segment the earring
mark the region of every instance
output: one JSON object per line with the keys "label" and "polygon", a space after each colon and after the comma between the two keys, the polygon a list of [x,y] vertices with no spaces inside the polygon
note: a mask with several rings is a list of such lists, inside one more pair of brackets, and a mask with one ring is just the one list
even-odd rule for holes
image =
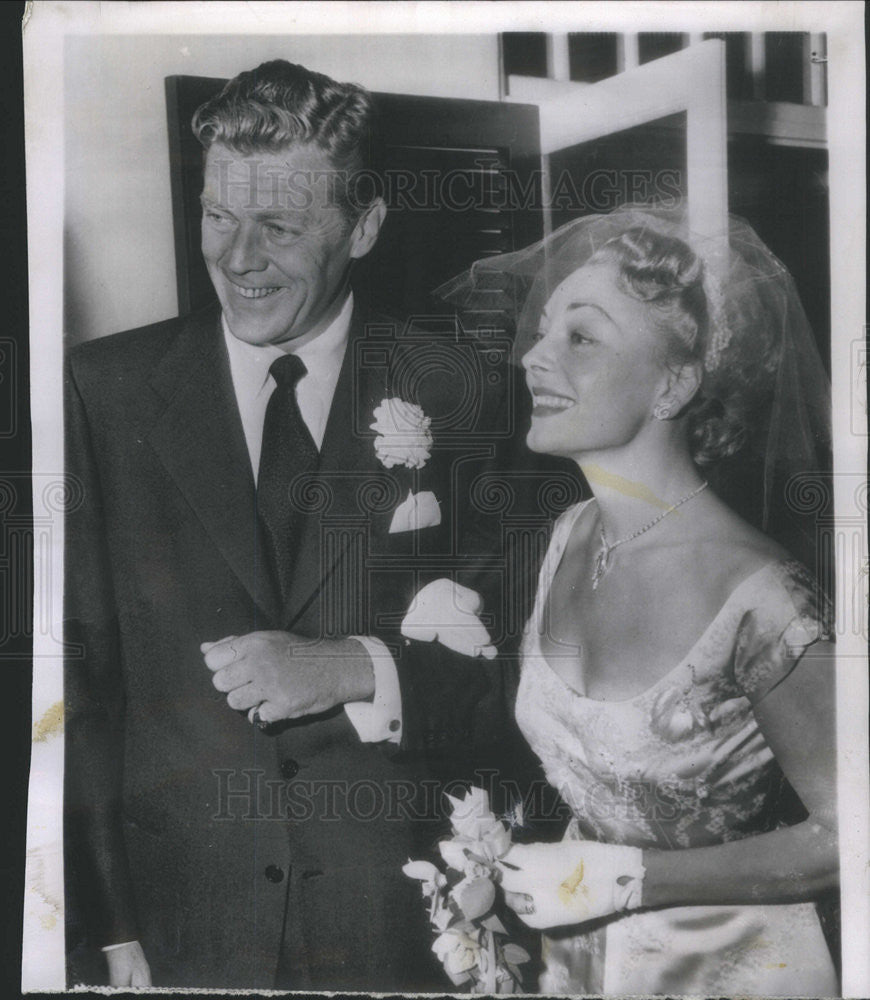
{"label": "earring", "polygon": [[664,403],[657,403],[653,412],[654,417],[659,420],[664,420],[670,418],[670,408],[668,404]]}

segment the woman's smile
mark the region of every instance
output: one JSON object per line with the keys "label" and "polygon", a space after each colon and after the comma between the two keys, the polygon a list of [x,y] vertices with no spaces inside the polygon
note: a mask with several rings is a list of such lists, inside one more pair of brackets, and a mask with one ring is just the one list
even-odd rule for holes
{"label": "woman's smile", "polygon": [[531,389],[533,400],[532,417],[547,417],[561,413],[573,407],[576,403],[575,399],[554,392],[543,387],[533,387]]}

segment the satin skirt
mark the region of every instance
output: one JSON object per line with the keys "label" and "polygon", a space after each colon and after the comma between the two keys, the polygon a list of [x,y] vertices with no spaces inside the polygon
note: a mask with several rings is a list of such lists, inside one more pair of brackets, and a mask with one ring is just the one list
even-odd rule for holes
{"label": "satin skirt", "polygon": [[556,994],[704,996],[829,997],[840,995],[837,977],[813,902],[781,905],[674,907],[620,916],[600,923],[580,934],[563,932],[543,935],[544,970],[539,983],[541,993]]}

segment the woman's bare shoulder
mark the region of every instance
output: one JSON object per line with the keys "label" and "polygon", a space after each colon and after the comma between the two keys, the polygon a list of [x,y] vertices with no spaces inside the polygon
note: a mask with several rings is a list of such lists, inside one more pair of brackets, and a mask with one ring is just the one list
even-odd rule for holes
{"label": "woman's bare shoulder", "polygon": [[717,498],[710,498],[714,501],[707,506],[703,519],[699,518],[685,537],[685,542],[693,551],[692,565],[694,574],[710,583],[715,582],[716,590],[726,595],[744,580],[769,565],[788,561],[791,557],[784,547],[742,518]]}

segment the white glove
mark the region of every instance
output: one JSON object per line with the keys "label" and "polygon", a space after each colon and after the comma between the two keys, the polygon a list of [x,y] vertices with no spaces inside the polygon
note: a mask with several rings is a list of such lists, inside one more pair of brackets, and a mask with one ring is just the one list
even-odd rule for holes
{"label": "white glove", "polygon": [[515,844],[499,863],[507,902],[528,926],[541,930],[591,920],[640,906],[645,870],[642,863],[642,851],[638,848],[587,841],[567,840],[556,844]]}
{"label": "white glove", "polygon": [[478,616],[482,608],[482,600],[478,593],[443,577],[426,585],[417,593],[401,625],[401,635],[421,641],[437,641],[448,648],[470,657],[479,656],[490,659],[496,656],[496,649],[491,643],[491,638]]}
{"label": "white glove", "polygon": [[105,953],[108,966],[110,986],[118,988],[129,987],[150,987],[152,984],[150,968],[141,945],[138,940],[102,949]]}

